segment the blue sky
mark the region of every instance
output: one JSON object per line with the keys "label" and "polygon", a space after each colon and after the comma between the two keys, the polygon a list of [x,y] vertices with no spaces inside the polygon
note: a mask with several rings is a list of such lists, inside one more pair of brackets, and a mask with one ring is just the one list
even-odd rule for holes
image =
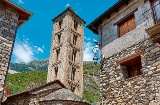
{"label": "blue sky", "polygon": [[98,36],[94,34],[90,30],[86,28],[86,24],[87,25],[95,19],[110,7],[118,1],[119,0],[10,0],[13,2],[26,9],[34,14],[23,26],[18,29],[15,43],[13,51],[12,56],[11,62],[29,62],[35,60],[39,60],[47,58],[49,58],[50,55],[51,39],[53,22],[51,20],[66,9],[70,5],[76,13],[84,20],[86,21],[86,23],[84,29],[85,34],[84,35],[84,56],[83,60],[86,61],[92,61],[93,56],[92,49],[95,45],[94,46],[93,39],[94,39],[98,40]]}

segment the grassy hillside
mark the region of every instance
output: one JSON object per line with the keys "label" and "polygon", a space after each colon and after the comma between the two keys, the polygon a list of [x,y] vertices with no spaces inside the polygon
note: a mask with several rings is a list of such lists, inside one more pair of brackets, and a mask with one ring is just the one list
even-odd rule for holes
{"label": "grassy hillside", "polygon": [[[12,62],[12,67],[16,67],[13,70],[17,69],[17,67],[21,67],[22,70],[19,69],[18,71],[24,71],[23,68],[29,72],[22,72],[15,74],[9,74],[7,78],[7,82],[6,86],[11,90],[11,94],[12,94],[24,91],[28,89],[31,89],[38,86],[45,84],[47,79],[47,70],[40,70],[39,72],[39,66],[34,66],[37,67],[37,68],[33,70],[27,70],[28,66],[29,67],[31,66],[28,64],[35,65],[39,65],[39,63],[38,61],[27,64],[23,64],[23,66],[22,67],[22,63],[18,64],[15,64],[18,66],[15,66]],[[99,102],[100,101],[99,88],[99,66],[98,64],[96,65],[91,62],[84,62],[84,67],[83,65],[84,70],[83,74],[84,80],[84,85],[83,90],[84,88],[83,94],[83,98],[89,102],[91,103],[95,102]],[[44,61],[47,62],[47,61],[48,60]],[[45,66],[47,65],[43,65]],[[43,66],[41,67],[43,68]],[[26,66],[27,68],[25,68]],[[45,68],[47,67],[44,67]]]}
{"label": "grassy hillside", "polygon": [[47,71],[33,71],[31,72],[22,72],[14,74],[9,74],[7,78],[7,82],[6,87],[8,87],[10,89],[11,93],[12,94],[17,93],[30,89],[34,88],[34,87],[42,85],[46,83],[47,75]]}

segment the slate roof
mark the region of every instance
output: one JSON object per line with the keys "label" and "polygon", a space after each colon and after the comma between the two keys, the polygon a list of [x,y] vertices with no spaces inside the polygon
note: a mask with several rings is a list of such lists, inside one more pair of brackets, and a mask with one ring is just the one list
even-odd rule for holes
{"label": "slate roof", "polygon": [[85,102],[82,98],[78,96],[69,90],[64,88],[63,88],[61,89],[60,89],[46,96],[42,99],[39,101],[53,100],[63,100],[76,101]]}

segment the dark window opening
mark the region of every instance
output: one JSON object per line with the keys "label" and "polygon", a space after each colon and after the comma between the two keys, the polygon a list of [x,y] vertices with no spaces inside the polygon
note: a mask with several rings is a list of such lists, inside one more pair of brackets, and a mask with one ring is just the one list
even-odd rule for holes
{"label": "dark window opening", "polygon": [[75,87],[71,86],[71,90],[74,94],[75,90]]}
{"label": "dark window opening", "polygon": [[120,23],[118,24],[119,28],[119,32],[120,36],[122,36],[129,32],[130,31],[136,28],[135,18],[134,15],[131,15],[131,16],[124,20]]}
{"label": "dark window opening", "polygon": [[76,45],[77,40],[77,36],[74,35],[73,38],[73,44]]}
{"label": "dark window opening", "polygon": [[159,43],[160,45],[160,37],[154,40],[155,43]]}
{"label": "dark window opening", "polygon": [[61,30],[62,26],[63,21],[61,21],[63,20],[59,21],[59,27]]}
{"label": "dark window opening", "polygon": [[74,29],[77,30],[78,26],[78,24],[75,20],[74,22]]}
{"label": "dark window opening", "polygon": [[58,34],[58,44],[60,44],[61,40],[61,34]]}
{"label": "dark window opening", "polygon": [[142,74],[141,70],[142,68],[141,60],[141,56],[140,55],[144,52],[140,52],[138,53],[133,55],[122,60],[117,63],[121,65],[121,67],[122,71],[125,78],[129,78],[137,76]]}
{"label": "dark window opening", "polygon": [[58,70],[58,67],[56,67],[55,70],[55,75],[57,79]]}
{"label": "dark window opening", "polygon": [[159,21],[160,23],[160,0],[153,0],[152,2],[152,6],[154,18],[156,25]]}
{"label": "dark window opening", "polygon": [[56,61],[60,60],[59,59],[60,49],[56,50]]}
{"label": "dark window opening", "polygon": [[72,57],[72,61],[75,62],[76,60],[76,53],[78,53],[74,50],[73,49]]}
{"label": "dark window opening", "polygon": [[72,67],[71,76],[71,80],[74,80],[75,78],[75,73],[76,69]]}

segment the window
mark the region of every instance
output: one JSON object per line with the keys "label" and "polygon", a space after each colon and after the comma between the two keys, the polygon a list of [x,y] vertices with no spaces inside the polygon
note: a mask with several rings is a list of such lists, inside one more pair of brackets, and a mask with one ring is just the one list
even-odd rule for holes
{"label": "window", "polygon": [[77,40],[77,36],[74,35],[73,38],[73,44],[76,45]]}
{"label": "window", "polygon": [[63,21],[61,21],[63,20],[59,21],[59,30],[60,28],[61,30],[62,26]]}
{"label": "window", "polygon": [[125,78],[129,78],[137,76],[142,74],[141,70],[142,68],[141,60],[141,56],[139,55],[143,54],[143,51],[142,51],[140,52],[139,52],[131,56],[117,62],[117,63],[121,65],[121,67],[123,74]]}
{"label": "window", "polygon": [[56,35],[58,36],[58,44],[60,44],[61,40],[61,34]]}
{"label": "window", "polygon": [[72,61],[75,62],[76,60],[76,52],[77,51],[73,50],[72,57]]}
{"label": "window", "polygon": [[56,61],[60,60],[59,59],[60,49],[56,50]]}
{"label": "window", "polygon": [[56,67],[55,70],[55,77],[57,78],[58,71],[58,67]]}
{"label": "window", "polygon": [[71,90],[74,94],[75,90],[75,87],[71,86]]}
{"label": "window", "polygon": [[136,28],[135,18],[134,15],[131,15],[131,16],[124,20],[120,23],[118,24],[119,28],[119,32],[120,36],[122,36],[132,30]]}
{"label": "window", "polygon": [[152,3],[153,12],[155,21],[156,23],[160,22],[160,0],[153,0]]}
{"label": "window", "polygon": [[74,19],[74,29],[77,30],[78,26],[78,24]]}
{"label": "window", "polygon": [[[73,68],[72,66],[71,75],[71,80],[74,81],[75,80],[75,76],[76,68]],[[75,90],[75,88],[72,84],[71,89],[71,91],[74,92]]]}
{"label": "window", "polygon": [[72,67],[71,76],[71,80],[74,80],[75,78],[75,73],[76,69]]}

